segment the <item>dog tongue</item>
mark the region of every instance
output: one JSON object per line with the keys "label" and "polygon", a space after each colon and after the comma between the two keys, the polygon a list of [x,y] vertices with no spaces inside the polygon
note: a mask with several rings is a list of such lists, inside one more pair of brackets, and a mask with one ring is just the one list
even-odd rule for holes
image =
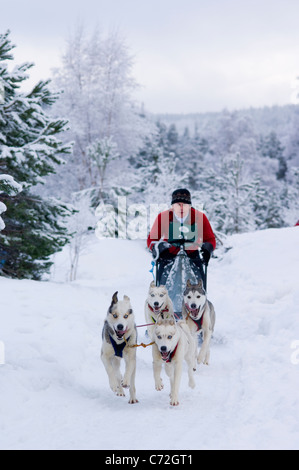
{"label": "dog tongue", "polygon": [[161,352],[162,358],[163,360],[167,360],[169,355],[169,353],[167,352]]}
{"label": "dog tongue", "polygon": [[187,303],[186,305],[187,309],[192,313],[197,313],[199,312],[199,308],[194,308],[190,307]]}
{"label": "dog tongue", "polygon": [[119,338],[122,338],[125,334],[127,332],[127,328],[126,330],[116,330],[116,333]]}

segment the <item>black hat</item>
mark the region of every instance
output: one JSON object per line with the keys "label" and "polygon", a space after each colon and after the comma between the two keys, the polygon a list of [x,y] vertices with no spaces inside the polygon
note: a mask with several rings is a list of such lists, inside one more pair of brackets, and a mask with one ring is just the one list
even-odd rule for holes
{"label": "black hat", "polygon": [[190,192],[186,189],[178,189],[174,191],[172,195],[172,200],[171,204],[179,203],[179,202],[192,205],[191,204],[191,196]]}

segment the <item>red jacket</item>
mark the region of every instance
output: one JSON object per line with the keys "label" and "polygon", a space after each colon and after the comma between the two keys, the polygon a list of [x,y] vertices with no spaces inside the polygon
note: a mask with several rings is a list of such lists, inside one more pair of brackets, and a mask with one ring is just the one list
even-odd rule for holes
{"label": "red jacket", "polygon": [[299,219],[296,224],[295,225],[295,226],[299,226]]}
{"label": "red jacket", "polygon": [[[183,232],[185,238],[194,243],[186,243],[186,251],[190,252],[198,249],[201,244],[205,242],[211,243],[214,249],[216,248],[216,240],[210,224],[205,214],[191,207],[191,209],[187,218],[184,222],[182,229],[180,223],[174,215],[173,210],[168,210],[163,212],[158,215],[155,221],[148,237],[147,244],[148,248],[152,249],[154,243],[162,239],[171,243],[172,239],[178,239]],[[173,254],[177,254],[179,250],[179,246],[173,246],[168,250]]]}

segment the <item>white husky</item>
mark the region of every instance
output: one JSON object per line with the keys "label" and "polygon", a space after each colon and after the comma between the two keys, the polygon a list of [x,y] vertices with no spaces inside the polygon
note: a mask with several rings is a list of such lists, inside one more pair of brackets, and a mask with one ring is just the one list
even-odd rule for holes
{"label": "white husky", "polygon": [[[113,392],[118,396],[125,396],[123,388],[130,388],[130,399],[129,403],[133,404],[139,402],[136,398],[135,378],[136,372],[136,348],[132,347],[137,341],[136,327],[132,308],[129,297],[124,296],[123,301],[118,301],[117,292],[112,296],[112,302],[108,310],[107,316],[102,333],[103,341],[101,354],[101,358],[108,374],[110,386]],[[120,371],[120,366],[121,358],[124,358],[126,366],[125,372],[123,380]]]}
{"label": "white husky", "polygon": [[157,287],[154,282],[151,282],[147,298],[145,304],[145,319],[148,324],[152,323],[153,325],[148,327],[148,332],[151,339],[153,338],[153,334],[154,324],[156,323],[157,319],[160,314],[168,316],[173,316],[174,314],[173,305],[171,300],[168,295],[168,292],[165,286],[161,286]]}
{"label": "white husky", "polygon": [[178,397],[184,358],[188,364],[189,386],[195,388],[193,373],[194,369],[194,362],[196,346],[194,338],[191,334],[189,328],[183,320],[176,323],[174,317],[165,318],[161,315],[157,320],[156,324],[153,331],[153,338],[155,342],[153,346],[153,356],[154,360],[153,365],[155,384],[156,390],[160,391],[164,388],[161,376],[162,364],[165,363],[166,372],[170,379],[171,386],[170,403],[173,407],[179,405]]}
{"label": "white husky", "polygon": [[213,305],[207,298],[206,293],[204,289],[202,280],[194,285],[188,280],[183,299],[182,314],[188,325],[192,334],[196,337],[203,331],[203,343],[197,358],[198,364],[203,363],[207,365],[209,364],[210,356],[210,343],[213,331],[214,331],[216,317]]}

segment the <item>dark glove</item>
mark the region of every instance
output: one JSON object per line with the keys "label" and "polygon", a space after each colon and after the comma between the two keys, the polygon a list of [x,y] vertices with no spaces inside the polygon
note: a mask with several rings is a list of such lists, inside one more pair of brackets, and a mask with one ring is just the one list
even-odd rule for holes
{"label": "dark glove", "polygon": [[206,242],[202,244],[201,249],[201,253],[203,261],[203,263],[207,266],[209,262],[211,256],[213,252],[213,246],[211,243],[207,242]]}
{"label": "dark glove", "polygon": [[156,259],[160,257],[161,253],[162,253],[166,250],[168,250],[171,246],[169,243],[164,241],[165,242],[159,242],[154,245],[152,251],[153,258]]}

